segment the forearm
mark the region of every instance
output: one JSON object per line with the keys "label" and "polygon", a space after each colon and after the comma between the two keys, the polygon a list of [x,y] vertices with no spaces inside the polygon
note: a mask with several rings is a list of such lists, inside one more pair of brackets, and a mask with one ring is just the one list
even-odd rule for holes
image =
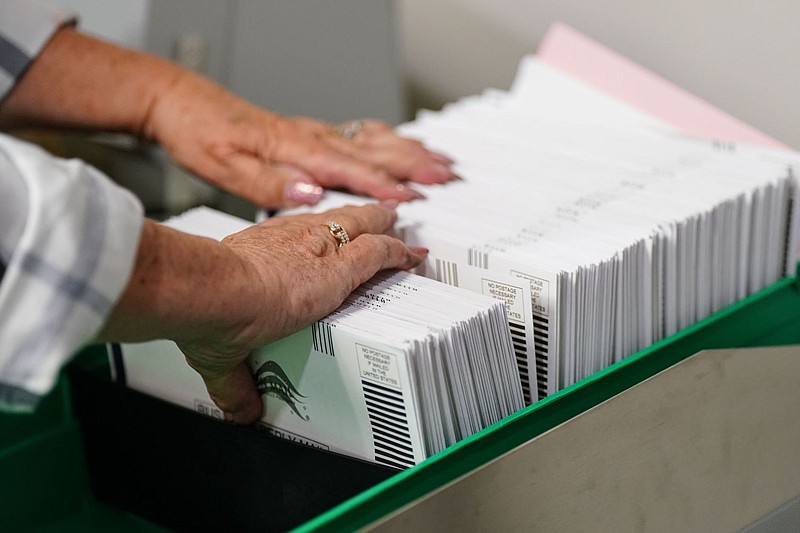
{"label": "forearm", "polygon": [[228,248],[214,240],[182,233],[146,219],[143,228],[134,269],[126,288],[97,339],[101,341],[129,341],[133,342],[164,338],[178,341],[196,341],[204,338],[218,342],[228,338],[232,332],[245,330],[254,312],[252,303],[260,292],[244,262]]}
{"label": "forearm", "polygon": [[148,116],[158,97],[186,73],[179,66],[156,57],[125,49],[82,34],[70,27],[65,27],[57,31],[8,96],[0,104],[0,127],[7,128],[22,126],[49,126],[84,129],[129,132],[143,137]]}

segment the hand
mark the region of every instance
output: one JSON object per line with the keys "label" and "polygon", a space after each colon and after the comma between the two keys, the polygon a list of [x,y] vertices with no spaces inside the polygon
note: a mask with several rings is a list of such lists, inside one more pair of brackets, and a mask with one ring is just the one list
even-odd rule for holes
{"label": "hand", "polygon": [[[237,256],[248,274],[249,304],[227,307],[230,312],[221,327],[201,328],[192,339],[178,342],[190,365],[201,374],[212,399],[224,412],[227,419],[237,423],[247,424],[255,422],[261,415],[262,403],[256,391],[246,359],[251,350],[299,330],[324,317],[338,307],[351,292],[381,269],[394,268],[408,269],[417,266],[424,257],[426,250],[408,248],[401,241],[381,234],[393,226],[396,217],[395,210],[379,205],[335,209],[322,214],[310,214],[273,218],[224,239],[221,244]],[[340,247],[323,222],[337,221],[349,234],[351,242]]]}
{"label": "hand", "polygon": [[428,150],[418,141],[398,136],[389,125],[377,120],[360,121],[362,128],[350,138],[343,138],[332,125],[309,118],[288,118],[266,111],[239,98],[205,79],[189,73],[182,73],[166,92],[158,97],[145,122],[144,135],[160,142],[176,161],[213,184],[263,207],[274,207],[317,203],[324,188],[341,188],[383,200],[407,201],[423,197],[419,192],[406,185],[408,181],[425,184],[442,183],[458,178],[450,169],[454,162],[445,156]]}
{"label": "hand", "polygon": [[380,199],[411,200],[422,196],[405,183],[442,183],[457,178],[450,169],[452,160],[426,149],[420,142],[398,136],[387,124],[374,120],[365,121],[363,129],[348,140],[337,134],[332,125],[308,118],[287,118],[250,104],[211,81],[154,56],[122,48],[65,27],[56,32],[11,93],[0,102],[0,127],[42,126],[128,132],[161,143],[177,162],[214,185],[267,208],[318,202],[324,188],[343,188]]}

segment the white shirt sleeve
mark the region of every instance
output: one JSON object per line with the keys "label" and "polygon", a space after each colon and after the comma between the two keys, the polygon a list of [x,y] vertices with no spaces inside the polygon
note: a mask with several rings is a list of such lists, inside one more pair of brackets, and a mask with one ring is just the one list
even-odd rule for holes
{"label": "white shirt sleeve", "polygon": [[0,408],[22,410],[33,408],[40,397],[52,388],[62,365],[83,345],[93,339],[109,315],[125,287],[133,268],[143,221],[143,207],[133,194],[115,184],[97,170],[80,161],[55,158],[34,145],[0,134],[0,196],[4,205],[0,211],[0,261],[5,265],[0,290]]}

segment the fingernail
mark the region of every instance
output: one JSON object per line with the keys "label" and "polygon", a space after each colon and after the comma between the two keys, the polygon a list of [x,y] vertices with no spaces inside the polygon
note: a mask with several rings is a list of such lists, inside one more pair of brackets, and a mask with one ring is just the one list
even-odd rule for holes
{"label": "fingernail", "polygon": [[432,166],[436,176],[436,180],[440,182],[451,181],[453,173],[451,171],[449,167],[443,164],[438,163]]}
{"label": "fingernail", "polygon": [[395,189],[400,192],[406,196],[408,200],[420,199],[424,199],[426,197],[422,193],[403,184],[396,184]]}
{"label": "fingernail", "polygon": [[442,164],[448,165],[448,166],[453,164],[454,160],[443,154],[437,152],[429,151],[430,157],[435,161]]}
{"label": "fingernail", "polygon": [[322,187],[313,183],[300,181],[296,181],[288,184],[284,192],[284,199],[288,205],[306,205],[313,206],[319,203],[324,192]]}
{"label": "fingernail", "polygon": [[429,251],[429,249],[424,247],[410,247],[410,248],[415,254],[424,256],[428,255]]}
{"label": "fingernail", "polygon": [[387,199],[379,202],[381,206],[391,210],[396,210],[396,209],[399,204],[398,200],[392,199]]}

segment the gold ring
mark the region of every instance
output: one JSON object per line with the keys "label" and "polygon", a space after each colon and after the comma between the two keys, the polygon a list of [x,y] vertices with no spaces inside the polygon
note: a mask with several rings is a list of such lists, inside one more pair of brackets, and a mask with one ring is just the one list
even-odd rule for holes
{"label": "gold ring", "polygon": [[349,243],[350,239],[348,234],[342,226],[336,222],[330,221],[326,221],[323,225],[327,227],[331,235],[336,239],[338,243],[338,247],[342,247],[344,245]]}
{"label": "gold ring", "polygon": [[338,136],[346,140],[352,140],[364,127],[364,120],[353,120],[334,127],[334,133]]}

